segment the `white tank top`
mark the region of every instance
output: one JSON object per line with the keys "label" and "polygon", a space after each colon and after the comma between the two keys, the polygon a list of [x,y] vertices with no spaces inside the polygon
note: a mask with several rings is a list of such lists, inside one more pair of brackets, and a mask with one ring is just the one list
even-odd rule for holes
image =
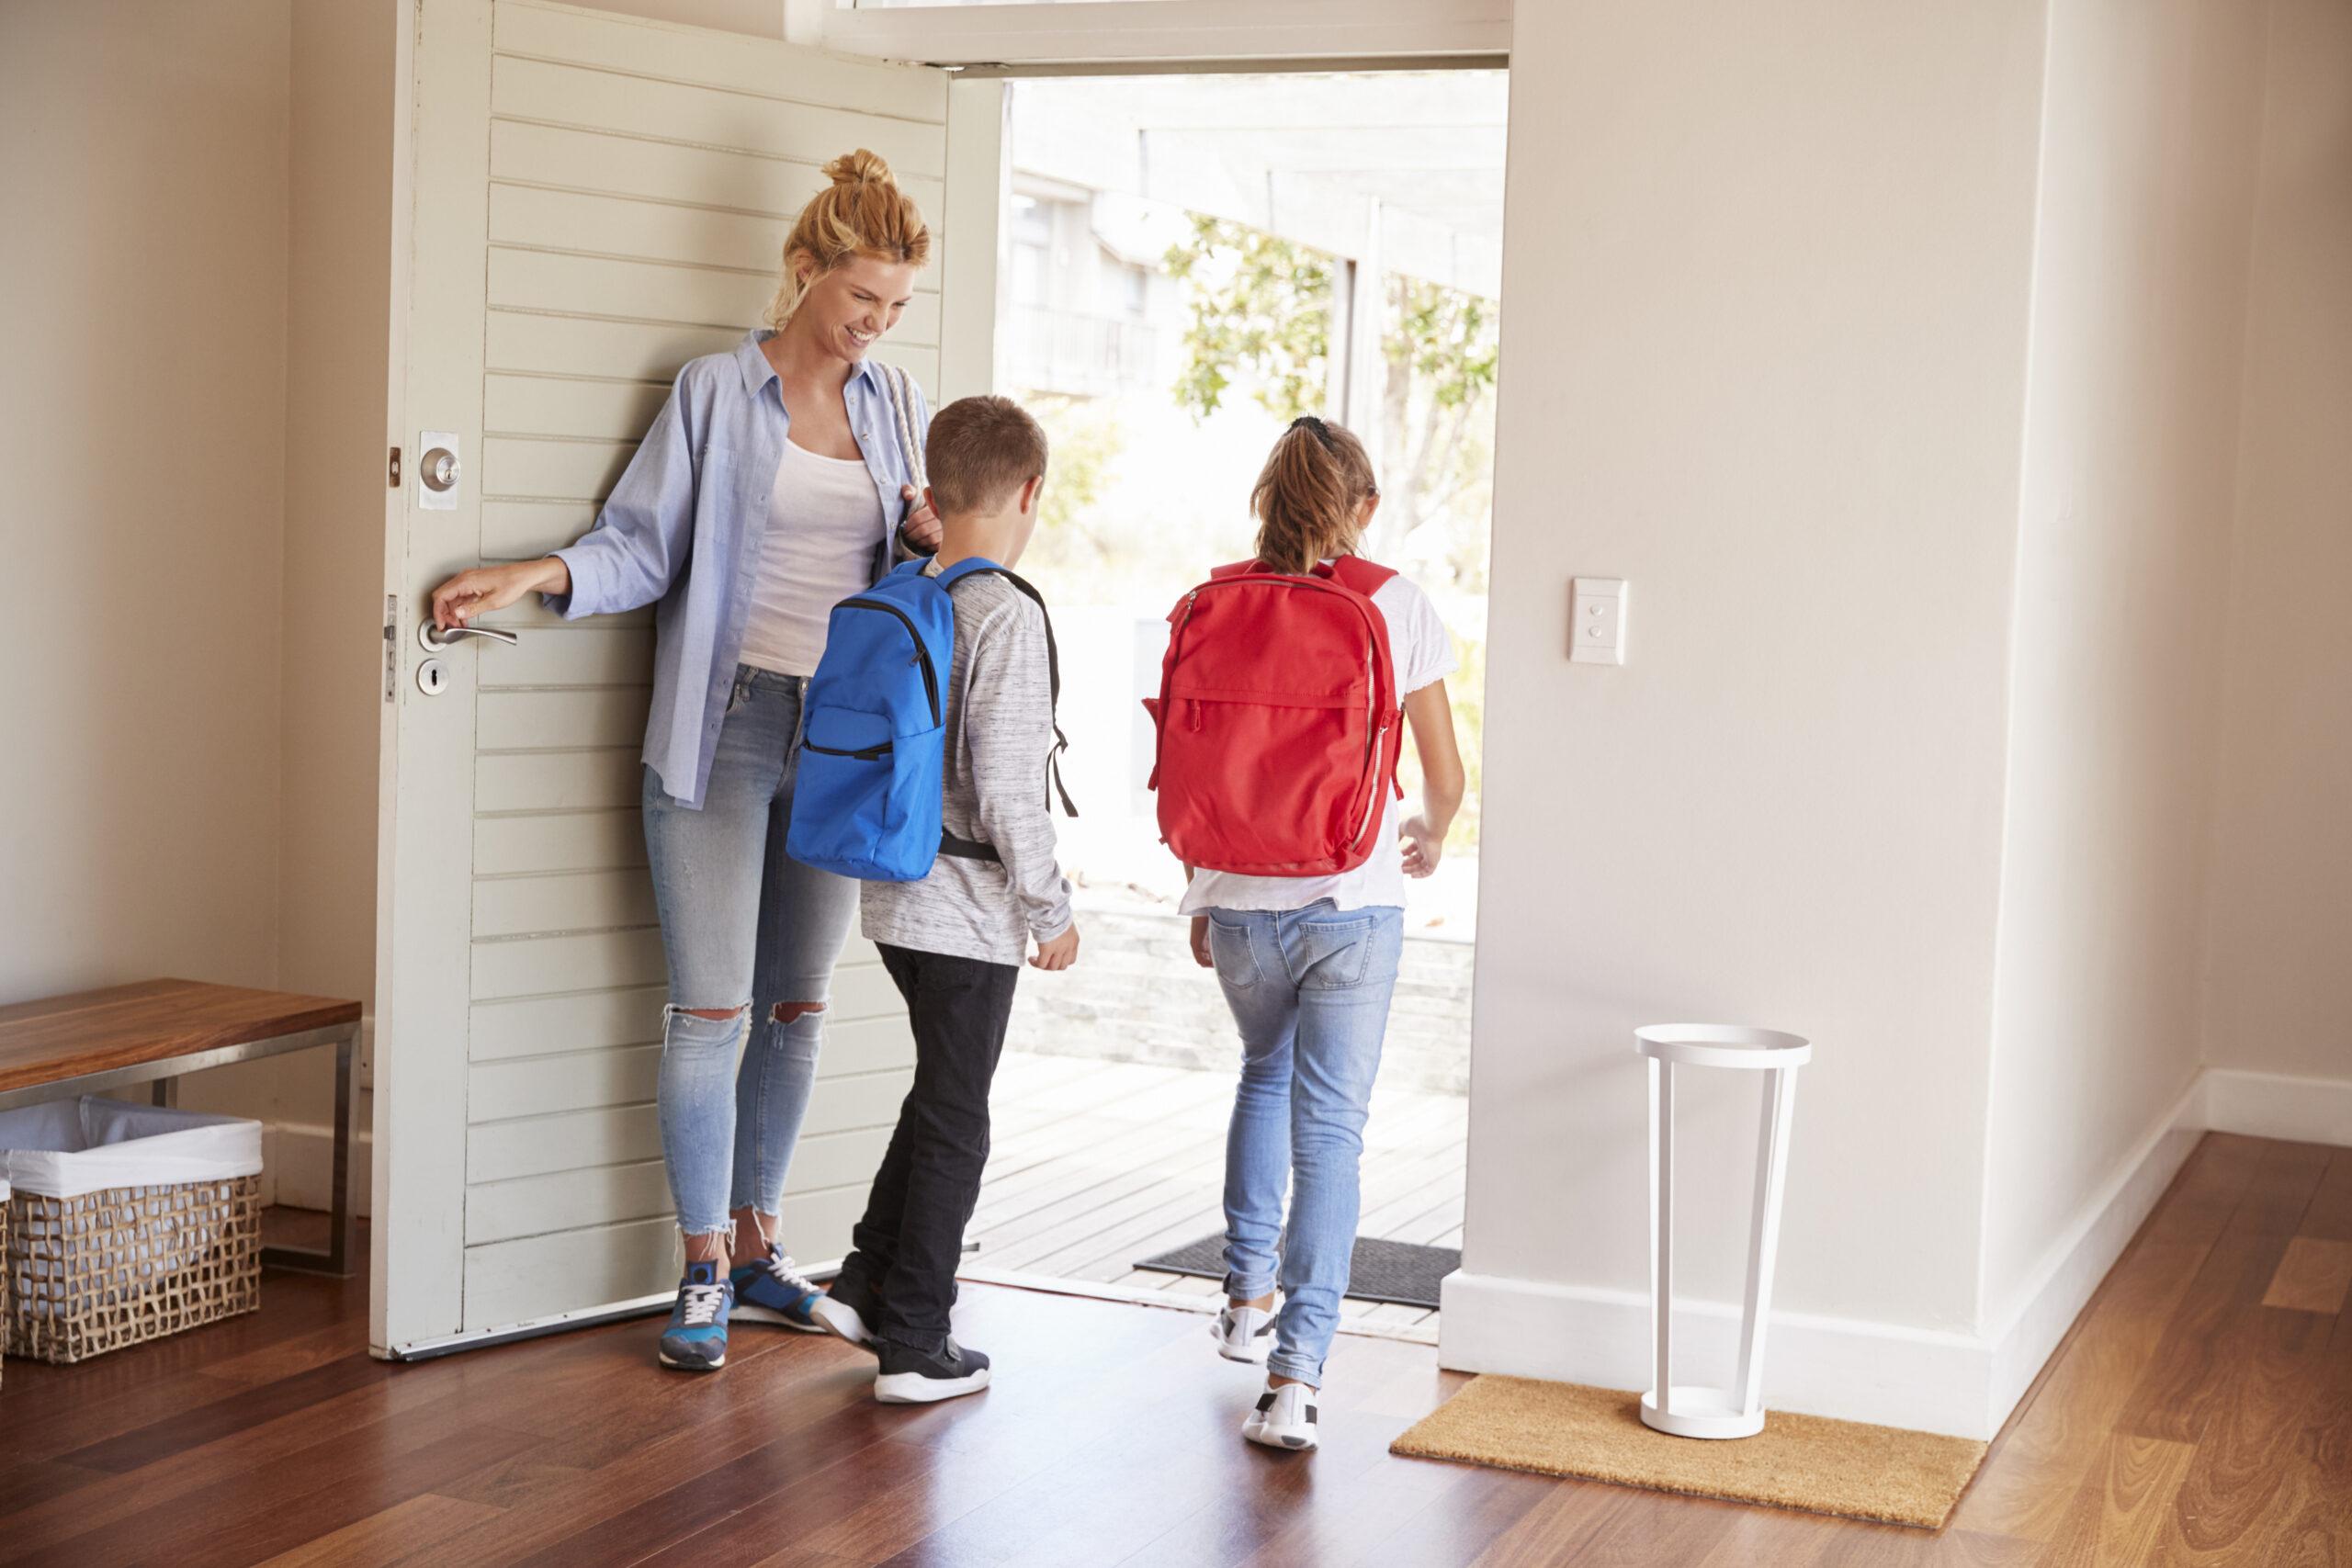
{"label": "white tank top", "polygon": [[867,588],[884,522],[876,484],[863,459],[838,459],[809,453],[786,439],[775,481],[758,577],[754,584],[741,662],[756,668],[793,675],[813,675],[824,649],[831,610],[838,602]]}

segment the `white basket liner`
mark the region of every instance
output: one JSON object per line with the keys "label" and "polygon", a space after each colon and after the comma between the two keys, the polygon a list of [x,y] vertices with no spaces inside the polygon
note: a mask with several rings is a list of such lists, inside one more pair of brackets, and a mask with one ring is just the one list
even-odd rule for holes
{"label": "white basket liner", "polygon": [[263,1168],[262,1125],[258,1121],[85,1097],[0,1111],[0,1194],[10,1183],[25,1191],[61,1199],[77,1197],[108,1189],[194,1183],[257,1174]]}

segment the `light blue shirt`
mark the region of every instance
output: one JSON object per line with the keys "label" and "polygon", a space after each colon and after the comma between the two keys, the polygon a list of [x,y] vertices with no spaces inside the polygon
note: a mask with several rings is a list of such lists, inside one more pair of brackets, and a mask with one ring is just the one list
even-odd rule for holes
{"label": "light blue shirt", "polygon": [[[759,346],[772,333],[755,330],[733,351],[689,361],[590,532],[553,554],[566,563],[572,582],[569,594],[544,596],[548,606],[568,619],[657,604],[654,685],[642,757],[672,797],[689,808],[700,809],[743,639],[789,422],[773,369]],[[868,358],[850,375],[843,395],[851,427],[882,503],[871,575],[877,579],[891,563],[891,536],[901,511],[900,486],[913,482],[880,367]],[[918,389],[912,409],[918,443],[927,434],[929,412]]]}

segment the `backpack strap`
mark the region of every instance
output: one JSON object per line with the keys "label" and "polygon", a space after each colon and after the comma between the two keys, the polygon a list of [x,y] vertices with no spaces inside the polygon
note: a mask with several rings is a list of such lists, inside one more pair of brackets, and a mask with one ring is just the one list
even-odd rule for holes
{"label": "backpack strap", "polygon": [[1213,569],[1210,575],[1212,581],[1220,580],[1240,575],[1264,571],[1269,570],[1262,562],[1254,560],[1221,565]]}
{"label": "backpack strap", "polygon": [[1318,574],[1326,574],[1344,587],[1369,598],[1380,588],[1397,575],[1395,570],[1378,565],[1351,554],[1338,557],[1326,571],[1318,568]]}
{"label": "backpack strap", "polygon": [[905,525],[928,483],[925,446],[928,420],[922,432],[916,429],[916,396],[910,375],[903,368],[885,364],[878,367],[910,481],[918,492],[916,501],[902,502],[900,517],[892,534],[898,545],[916,558],[927,558],[936,552],[919,549],[905,536]]}
{"label": "backpack strap", "polygon": [[[1004,579],[1036,605],[1045,622],[1048,650],[1050,703],[1057,711],[1052,726],[1057,744],[1048,757],[1049,791],[1046,801],[1049,812],[1057,795],[1066,814],[1074,818],[1079,815],[1062,780],[1057,760],[1069,744],[1058,726],[1057,710],[1059,685],[1057,649],[1049,613],[1041,594],[1032,584],[1010,570],[978,558],[970,558],[941,571],[938,580],[944,589],[952,590],[956,584],[979,574],[993,574]],[[992,849],[986,856],[970,858],[997,858]],[[942,852],[959,852],[946,849],[944,840]]]}

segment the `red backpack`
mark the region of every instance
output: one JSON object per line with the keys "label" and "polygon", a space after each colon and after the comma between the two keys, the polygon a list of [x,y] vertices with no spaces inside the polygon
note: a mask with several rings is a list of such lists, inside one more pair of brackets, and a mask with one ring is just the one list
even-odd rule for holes
{"label": "red backpack", "polygon": [[1173,608],[1159,698],[1145,700],[1158,734],[1152,778],[1163,842],[1194,867],[1264,876],[1314,877],[1354,870],[1374,853],[1386,789],[1394,786],[1401,743],[1401,706],[1385,621],[1371,596],[1396,573],[1350,556],[1306,576],[1275,572],[1256,562],[1220,567]]}

